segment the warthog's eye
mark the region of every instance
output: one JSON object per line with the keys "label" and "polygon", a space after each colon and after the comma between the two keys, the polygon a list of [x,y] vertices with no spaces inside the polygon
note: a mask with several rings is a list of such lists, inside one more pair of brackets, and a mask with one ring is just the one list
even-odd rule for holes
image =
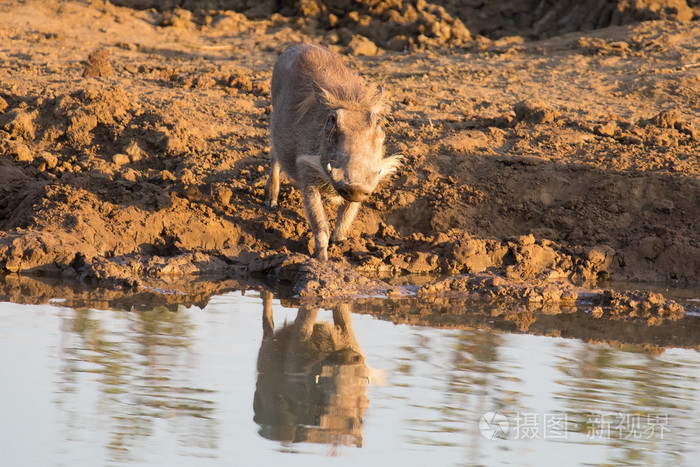
{"label": "warthog's eye", "polygon": [[328,118],[325,128],[327,132],[331,133],[336,129],[337,123],[337,118],[335,114],[331,114]]}

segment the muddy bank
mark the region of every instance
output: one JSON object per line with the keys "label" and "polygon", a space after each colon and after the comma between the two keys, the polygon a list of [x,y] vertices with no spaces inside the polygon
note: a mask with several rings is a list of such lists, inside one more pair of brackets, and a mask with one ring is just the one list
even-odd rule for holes
{"label": "muddy bank", "polygon": [[212,276],[202,277],[171,278],[167,280],[152,280],[138,288],[94,287],[79,281],[52,277],[28,277],[16,275],[7,275],[0,277],[0,301],[24,304],[52,304],[74,308],[89,308],[131,311],[151,310],[159,308],[175,311],[181,306],[189,307],[194,306],[202,308],[208,304],[212,296],[224,294],[236,290],[245,290],[251,287],[261,288],[261,284],[254,281],[242,281],[229,278]]}
{"label": "muddy bank", "polygon": [[353,312],[367,314],[399,324],[404,324],[461,329],[496,329],[511,333],[524,333],[554,337],[574,338],[592,342],[604,342],[616,347],[634,345],[661,353],[667,347],[681,347],[699,349],[698,332],[700,321],[696,316],[677,320],[666,321],[660,326],[650,326],[642,319],[618,319],[612,320],[600,319],[591,312],[591,308],[586,306],[572,307],[556,314],[521,306],[511,307],[461,298],[443,298],[437,300],[433,298],[429,300],[399,299],[388,300],[380,299],[361,300],[353,303]]}
{"label": "muddy bank", "polygon": [[[546,34],[499,38],[501,33],[472,32],[456,42],[425,42],[402,48],[374,41],[372,53],[360,53],[350,44],[362,30],[341,25],[352,33],[347,42],[324,25],[331,13],[347,22],[355,16],[332,13],[329,2],[312,27],[293,15],[255,15],[226,10],[136,10],[111,4],[89,5],[78,2],[0,3],[0,265],[4,273],[56,275],[89,283],[138,289],[150,282],[197,274],[241,277],[256,274],[288,282],[301,298],[415,294],[420,286],[392,285],[369,277],[423,274],[422,293],[438,295],[512,295],[522,301],[575,301],[607,280],[651,281],[691,286],[700,284],[700,79],[698,75],[700,32],[697,21],[653,21],[561,35],[554,39],[524,40]],[[310,238],[298,190],[284,183],[277,212],[263,208],[263,191],[268,166],[269,79],[276,56],[292,41],[316,41],[347,55],[350,65],[389,91],[392,111],[387,122],[387,154],[404,154],[406,164],[364,204],[349,240],[329,249],[330,264],[309,262]],[[607,318],[607,303],[651,322],[676,316],[679,310],[663,298],[640,295],[602,301],[595,313]],[[441,18],[455,28],[460,18],[446,1]],[[437,15],[434,4],[415,2],[414,10]],[[383,17],[363,2],[372,19]]]}
{"label": "muddy bank", "polygon": [[[513,309],[526,309],[547,314],[559,314],[575,308],[585,307],[597,319],[634,319],[650,326],[680,319],[690,313],[698,313],[698,307],[691,303],[680,304],[664,297],[661,293],[646,291],[623,291],[577,286],[565,279],[542,278],[535,280],[525,280],[495,271],[455,275],[441,280],[426,276],[424,285],[417,285],[415,279],[405,284],[398,275],[392,280],[368,277],[339,262],[321,262],[299,253],[271,253],[261,254],[237,251],[234,256],[220,256],[209,261],[208,275],[227,275],[223,285],[209,285],[206,276],[195,281],[211,295],[221,290],[238,288],[256,278],[260,287],[269,288],[270,283],[279,284],[283,293],[309,304],[324,306],[343,300],[354,300],[372,297],[387,297],[391,298],[415,296],[428,301],[458,297],[470,298]],[[147,263],[129,263],[118,266],[113,262],[102,262],[70,266],[71,274],[63,274],[66,278],[79,283],[107,286],[114,290],[116,296],[126,289],[149,295],[154,290],[169,296],[171,290],[174,302],[180,303],[181,289],[192,289],[186,284],[191,278],[181,270],[193,270],[201,274],[196,267],[197,259],[182,255],[175,258],[149,258]],[[8,283],[25,280],[21,275],[9,275],[4,277]],[[174,271],[170,274],[154,273],[161,270]],[[24,292],[18,290],[14,295],[16,300]],[[219,264],[217,268],[210,267],[212,262]]]}
{"label": "muddy bank", "polygon": [[[641,296],[637,293],[625,294],[608,291],[597,294],[586,293],[581,299],[546,303],[516,299],[508,295],[485,295],[484,290],[494,290],[492,286],[482,284],[470,297],[422,295],[384,298],[322,299],[317,296],[304,298],[294,297],[294,290],[273,281],[208,277],[188,278],[153,279],[140,287],[120,290],[109,287],[89,287],[83,282],[10,275],[0,278],[0,301],[37,304],[49,303],[61,307],[107,309],[132,311],[176,312],[180,306],[205,308],[212,296],[240,290],[254,295],[274,292],[285,307],[322,307],[328,310],[350,306],[353,313],[367,314],[395,323],[461,329],[495,329],[513,333],[523,333],[580,339],[595,342],[606,342],[614,346],[633,345],[660,352],[669,347],[700,348],[700,305],[684,304],[690,314],[665,315],[666,319],[652,319],[652,315],[661,316],[675,305],[651,294]],[[657,308],[643,313],[628,313],[633,308],[623,304],[636,299],[640,309],[651,298]],[[264,304],[261,296],[260,305],[261,312]]]}

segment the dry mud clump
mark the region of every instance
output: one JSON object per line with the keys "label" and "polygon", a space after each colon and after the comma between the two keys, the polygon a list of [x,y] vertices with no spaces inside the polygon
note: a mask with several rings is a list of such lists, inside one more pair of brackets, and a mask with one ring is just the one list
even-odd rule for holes
{"label": "dry mud clump", "polygon": [[[347,57],[350,65],[391,92],[391,113],[387,123],[387,154],[403,153],[406,164],[364,204],[350,239],[329,249],[329,265],[309,260],[309,235],[298,190],[284,183],[277,212],[264,209],[262,198],[268,169],[269,79],[274,62],[288,41],[317,41],[341,52],[350,50],[362,28],[346,25],[356,15],[333,13],[347,2],[316,2],[319,12],[312,23],[290,16],[259,14],[220,10],[225,2],[212,3],[211,10],[143,10],[78,2],[29,2],[21,5],[0,1],[0,138],[0,266],[5,273],[58,275],[129,288],[188,274],[257,274],[293,283],[294,293],[307,299],[416,293],[427,296],[461,294],[501,300],[507,294],[532,303],[580,303],[588,290],[607,280],[659,281],[696,287],[700,281],[700,134],[699,23],[654,21],[531,41],[511,37],[495,40],[463,35],[461,45],[417,40],[438,38],[418,29],[403,33],[419,50],[398,51],[370,36],[377,53]],[[649,321],[677,317],[679,308],[654,296],[625,294],[618,301],[599,299],[594,315],[615,317],[609,306]],[[427,12],[454,26],[461,16],[444,1],[444,13],[430,2],[363,2],[355,10],[377,21],[410,11]],[[346,43],[332,38],[344,27],[351,32]],[[283,8],[311,7],[313,2],[281,3]],[[454,276],[446,282],[434,281],[434,274]],[[332,13],[340,23],[324,26]],[[389,282],[367,277],[393,277]]]}

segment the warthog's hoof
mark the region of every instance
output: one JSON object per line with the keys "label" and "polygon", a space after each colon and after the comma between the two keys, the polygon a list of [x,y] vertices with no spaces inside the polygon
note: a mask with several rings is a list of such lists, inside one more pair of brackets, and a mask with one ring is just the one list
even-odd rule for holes
{"label": "warthog's hoof", "polygon": [[313,256],[313,258],[317,259],[318,261],[327,262],[328,260],[328,256],[327,249],[323,249],[323,250],[315,252]]}
{"label": "warthog's hoof", "polygon": [[347,236],[345,235],[337,237],[333,236],[331,238],[330,243],[333,244],[337,245],[343,243],[346,239],[347,241]]}
{"label": "warthog's hoof", "polygon": [[272,210],[276,209],[278,205],[277,201],[267,200],[265,200],[265,204],[266,208]]}

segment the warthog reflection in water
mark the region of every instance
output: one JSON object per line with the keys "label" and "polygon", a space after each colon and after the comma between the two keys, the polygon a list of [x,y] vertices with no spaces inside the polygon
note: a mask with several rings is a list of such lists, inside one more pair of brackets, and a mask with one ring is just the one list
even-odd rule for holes
{"label": "warthog reflection in water", "polygon": [[257,362],[258,375],[254,403],[254,420],[260,427],[259,434],[268,439],[286,442],[310,442],[337,445],[362,445],[362,418],[369,401],[366,395],[366,388],[369,381],[369,371],[355,338],[351,324],[351,306],[347,304],[340,305],[333,312],[333,324],[326,322],[315,323],[319,308],[302,307],[298,311],[295,321],[275,333],[272,312],[272,293],[263,292],[263,338]]}

